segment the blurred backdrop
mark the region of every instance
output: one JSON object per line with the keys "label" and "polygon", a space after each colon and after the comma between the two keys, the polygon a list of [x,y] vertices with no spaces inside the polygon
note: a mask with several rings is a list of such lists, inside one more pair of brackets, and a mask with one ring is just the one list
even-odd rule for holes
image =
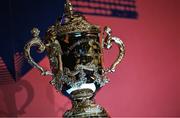
{"label": "blurred backdrop", "polygon": [[[179,9],[180,1],[178,0],[72,0],[72,3],[76,11],[85,15],[89,21],[102,27],[102,30],[105,25],[112,27],[113,35],[120,37],[124,42],[126,46],[126,55],[123,61],[118,67],[117,71],[109,76],[111,81],[97,94],[96,101],[107,109],[107,110],[112,117],[137,116],[137,117],[144,116],[148,117],[153,116],[180,116],[180,30],[180,20]],[[55,90],[54,87],[49,84],[51,77],[42,77],[37,70],[32,68],[27,63],[23,56],[23,48],[26,42],[31,39],[30,30],[34,27],[38,27],[41,31],[42,38],[47,28],[55,22],[57,18],[63,15],[64,0],[29,0],[31,1],[23,0],[2,0],[0,10],[1,14],[0,31],[1,36],[0,45],[0,116],[57,116],[61,116],[71,105],[70,101]],[[116,46],[109,51],[104,51],[104,60],[105,66],[110,65],[118,52]],[[37,62],[47,69],[49,69],[49,63],[45,54],[38,54],[34,51],[33,56]]]}

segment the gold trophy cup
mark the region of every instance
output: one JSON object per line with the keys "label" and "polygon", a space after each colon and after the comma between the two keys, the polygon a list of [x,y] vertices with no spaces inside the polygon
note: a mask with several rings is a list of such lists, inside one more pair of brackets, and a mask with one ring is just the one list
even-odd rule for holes
{"label": "gold trophy cup", "polygon": [[[59,20],[53,25],[49,27],[42,42],[39,36],[40,31],[36,28],[33,28],[31,32],[33,37],[26,45],[24,49],[25,53],[25,56],[30,64],[34,67],[40,70],[41,74],[45,76],[48,75],[52,76],[53,80],[51,82],[59,92],[68,97],[72,102],[72,108],[64,113],[63,117],[109,117],[108,113],[106,112],[104,108],[96,104],[93,98],[98,90],[105,85],[109,81],[105,74],[109,73],[114,72],[116,67],[121,61],[124,56],[125,52],[124,45],[122,41],[117,37],[111,36],[111,30],[109,27],[105,27],[103,33],[102,39],[100,42],[100,34],[101,32],[99,27],[88,22],[85,17],[79,14],[73,12],[72,4],[67,0],[66,0],[65,7],[65,11],[63,16],[61,20]],[[37,46],[39,51],[42,52],[46,51],[50,62],[51,72],[44,69],[34,61],[30,54],[31,46]],[[108,68],[104,69],[102,65],[102,50],[111,48],[113,42],[118,45],[119,52],[117,57],[113,64]]]}

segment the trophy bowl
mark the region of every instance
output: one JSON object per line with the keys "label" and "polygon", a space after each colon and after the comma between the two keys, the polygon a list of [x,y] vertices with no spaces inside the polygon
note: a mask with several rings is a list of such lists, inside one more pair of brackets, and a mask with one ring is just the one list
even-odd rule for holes
{"label": "trophy bowl", "polygon": [[[41,74],[45,76],[49,75],[53,78],[50,83],[61,93],[69,98],[72,102],[72,108],[64,113],[63,117],[109,117],[108,113],[104,108],[99,105],[95,103],[94,98],[96,92],[106,84],[109,80],[106,75],[110,73],[115,71],[116,67],[122,60],[124,56],[125,52],[125,47],[122,41],[117,37],[111,35],[112,31],[109,27],[105,27],[102,36],[102,40],[100,40],[100,33],[101,35],[100,27],[92,24],[87,21],[85,17],[79,14],[73,12],[72,4],[67,0],[66,1],[65,6],[65,10],[62,19],[56,21],[55,24],[49,27],[42,41],[39,35],[40,31],[36,28],[33,28],[31,32],[33,37],[25,46],[24,50],[26,58],[31,65],[39,70]],[[40,53],[46,51],[50,63],[51,71],[46,70],[35,62],[31,56],[30,52],[32,46],[37,46]],[[117,57],[113,64],[108,68],[104,68],[102,63],[103,49],[111,49],[113,42],[118,46],[119,52]]]}

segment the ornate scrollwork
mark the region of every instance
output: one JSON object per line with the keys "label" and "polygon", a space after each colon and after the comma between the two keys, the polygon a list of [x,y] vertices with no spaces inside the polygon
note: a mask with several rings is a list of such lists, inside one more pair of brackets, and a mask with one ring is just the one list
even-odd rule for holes
{"label": "ornate scrollwork", "polygon": [[[106,76],[102,75],[101,76],[98,72],[98,69],[96,65],[88,63],[87,65],[77,65],[75,70],[73,71],[71,71],[67,68],[64,69],[64,74],[59,78],[68,85],[70,85],[72,87],[80,87],[81,85],[86,83],[87,81],[87,79],[85,71],[91,71],[93,72],[93,76],[92,74],[91,79],[95,80],[93,82],[100,85],[101,88],[103,86],[110,81],[108,79]],[[75,77],[76,75],[80,75],[78,76],[78,80],[77,81]]]}
{"label": "ornate scrollwork", "polygon": [[[118,45],[119,51],[119,53],[114,63],[108,68],[103,70],[104,72],[104,74],[111,72],[114,72],[116,67],[122,60],[125,54],[125,46],[121,39],[117,37],[114,37],[111,35],[112,31],[109,27],[105,27],[104,30],[102,42],[102,47],[106,49],[110,49],[112,46],[112,42],[113,42]],[[106,36],[104,39],[105,34]]]}
{"label": "ornate scrollwork", "polygon": [[42,41],[40,39],[39,35],[40,31],[36,28],[33,28],[31,31],[31,32],[33,36],[33,37],[30,42],[27,43],[24,48],[25,56],[28,61],[31,65],[39,70],[40,70],[41,74],[44,75],[52,75],[50,76],[54,75],[49,71],[46,70],[35,62],[31,56],[30,52],[31,48],[31,47],[36,46],[38,46],[38,49],[40,53],[44,52],[46,48]]}
{"label": "ornate scrollwork", "polygon": [[90,32],[99,33],[100,31],[98,26],[90,24],[90,23],[86,21],[85,17],[77,15],[74,15],[72,19],[66,24],[62,25],[59,25],[58,30],[58,31],[60,34],[64,34],[78,32]]}
{"label": "ornate scrollwork", "polygon": [[[74,14],[72,6],[69,0],[66,0],[65,8],[65,12],[63,18],[60,23],[59,19],[55,24],[50,27],[46,33],[44,43],[41,40],[39,36],[40,31],[36,27],[31,31],[33,36],[30,42],[27,43],[24,49],[25,51],[25,56],[31,65],[41,71],[42,75],[51,75],[53,78],[50,83],[55,86],[56,89],[66,95],[71,99],[73,104],[73,108],[65,113],[63,117],[108,117],[108,115],[104,109],[98,105],[97,106],[93,100],[93,97],[96,91],[110,81],[105,74],[115,71],[116,67],[122,60],[124,56],[125,52],[125,47],[123,42],[117,37],[113,37],[111,34],[111,30],[109,27],[105,27],[102,40],[102,45],[100,44],[99,37],[100,31],[99,27],[88,22],[85,17],[78,14]],[[117,57],[113,64],[107,69],[103,69],[102,65],[102,48],[111,49],[113,41],[119,48],[119,52]],[[46,51],[50,62],[51,72],[44,69],[34,61],[30,54],[30,50],[32,46],[37,46],[40,52]]]}
{"label": "ornate scrollwork", "polygon": [[77,14],[73,13],[73,11],[72,4],[68,1],[70,0],[66,0],[65,8],[65,12],[63,18],[63,19],[60,25],[58,25],[58,31],[61,35],[70,33],[81,32],[87,32],[98,33],[100,32],[100,28],[99,27],[88,22],[85,17],[81,15],[76,13]]}

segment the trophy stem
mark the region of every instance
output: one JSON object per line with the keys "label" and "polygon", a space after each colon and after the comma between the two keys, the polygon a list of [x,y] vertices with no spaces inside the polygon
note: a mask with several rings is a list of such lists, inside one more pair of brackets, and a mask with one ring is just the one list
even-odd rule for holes
{"label": "trophy stem", "polygon": [[68,118],[66,117],[70,118],[74,117],[81,118],[98,117],[97,118],[105,117],[109,117],[107,113],[104,108],[103,108],[99,105],[96,104],[93,98],[94,93],[93,92],[91,89],[80,89],[82,90],[77,90],[71,93],[72,99],[72,109],[69,110],[64,113],[63,117]]}

